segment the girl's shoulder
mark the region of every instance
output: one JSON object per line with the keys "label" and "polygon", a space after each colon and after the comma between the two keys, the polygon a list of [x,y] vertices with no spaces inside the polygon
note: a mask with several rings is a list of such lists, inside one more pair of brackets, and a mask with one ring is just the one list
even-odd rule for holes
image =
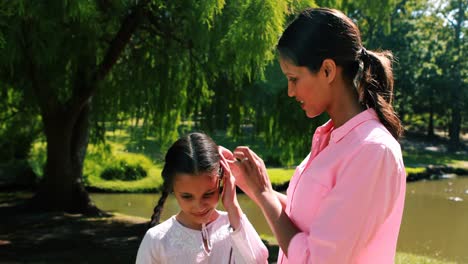
{"label": "girl's shoulder", "polygon": [[174,227],[176,219],[175,220],[175,215],[172,216],[163,222],[162,222],[155,226],[147,230],[147,235],[154,239],[162,239],[162,238],[170,229]]}

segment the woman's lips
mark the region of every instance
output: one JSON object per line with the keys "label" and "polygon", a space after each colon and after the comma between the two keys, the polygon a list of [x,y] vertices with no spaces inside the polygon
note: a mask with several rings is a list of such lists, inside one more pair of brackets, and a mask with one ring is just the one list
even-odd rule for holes
{"label": "woman's lips", "polygon": [[298,101],[298,102],[300,105],[303,110],[304,108],[304,101]]}

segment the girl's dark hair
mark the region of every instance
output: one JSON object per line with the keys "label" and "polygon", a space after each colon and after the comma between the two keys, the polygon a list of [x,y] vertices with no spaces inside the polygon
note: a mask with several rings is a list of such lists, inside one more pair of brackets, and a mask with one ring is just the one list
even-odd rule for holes
{"label": "girl's dark hair", "polygon": [[153,211],[153,214],[151,218],[150,227],[152,227],[159,224],[161,212],[165,201],[169,193],[172,192],[174,178],[176,174],[183,173],[193,175],[198,175],[201,173],[220,171],[220,156],[217,145],[208,135],[201,133],[191,133],[177,140],[169,149],[166,154],[164,167],[162,171],[163,184],[163,188],[161,196]]}
{"label": "girl's dark hair", "polygon": [[396,139],[400,137],[403,131],[401,123],[392,106],[393,96],[393,78],[392,65],[393,57],[391,51],[368,51],[363,47],[359,29],[351,19],[338,10],[323,8],[309,8],[300,13],[298,17],[286,28],[277,45],[279,55],[297,66],[305,66],[313,73],[318,72],[324,60],[328,58],[334,60],[336,65],[342,67],[345,81],[351,86],[356,88],[361,104],[374,109],[383,124]]}

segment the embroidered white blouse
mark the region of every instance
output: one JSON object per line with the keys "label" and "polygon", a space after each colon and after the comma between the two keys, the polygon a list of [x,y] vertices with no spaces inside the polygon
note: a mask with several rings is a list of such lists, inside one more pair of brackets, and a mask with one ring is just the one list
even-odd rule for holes
{"label": "embroidered white blouse", "polygon": [[137,254],[136,263],[141,264],[157,263],[160,264],[174,264],[181,263],[185,264],[194,263],[214,263],[218,264],[223,263],[267,263],[268,253],[267,249],[261,240],[253,227],[245,215],[242,216],[240,227],[234,231],[230,228],[229,218],[226,212],[218,211],[219,215],[217,219],[206,226],[206,231],[208,238],[208,244],[211,244],[211,251],[207,252],[204,245],[202,235],[202,231],[188,228],[182,225],[177,221],[175,215],[156,226],[148,230],[141,243]]}

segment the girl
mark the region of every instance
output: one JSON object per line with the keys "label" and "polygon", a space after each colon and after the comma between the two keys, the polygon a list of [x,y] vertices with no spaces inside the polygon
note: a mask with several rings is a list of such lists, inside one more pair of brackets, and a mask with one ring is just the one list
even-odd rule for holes
{"label": "girl", "polygon": [[[162,173],[163,181],[163,193],[154,211],[150,225],[154,226],[147,231],[141,243],[137,256],[136,263],[185,263],[267,263],[268,251],[251,224],[243,213],[237,201],[234,180],[228,165],[219,153],[218,147],[210,137],[201,133],[192,133],[175,141],[168,151],[165,158],[165,163]],[[171,217],[162,223],[158,224],[162,209],[169,192],[173,193],[181,209],[179,213]],[[220,211],[216,209],[220,195],[226,212]],[[224,182],[224,188],[220,187]]]}

